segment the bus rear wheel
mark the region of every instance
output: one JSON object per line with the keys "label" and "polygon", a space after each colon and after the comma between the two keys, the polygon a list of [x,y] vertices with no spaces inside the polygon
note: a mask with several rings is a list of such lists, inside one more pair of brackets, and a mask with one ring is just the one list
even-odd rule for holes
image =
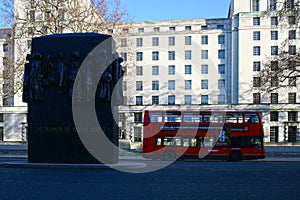
{"label": "bus rear wheel", "polygon": [[229,156],[229,160],[232,161],[240,161],[242,157],[241,153],[238,151],[232,151]]}
{"label": "bus rear wheel", "polygon": [[176,153],[174,151],[168,150],[170,151],[166,151],[164,154],[163,159],[167,161],[174,161],[176,158]]}

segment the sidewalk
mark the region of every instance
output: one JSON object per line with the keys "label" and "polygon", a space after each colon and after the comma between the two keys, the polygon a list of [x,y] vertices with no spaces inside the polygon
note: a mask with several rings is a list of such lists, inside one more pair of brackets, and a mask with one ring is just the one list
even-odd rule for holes
{"label": "sidewalk", "polygon": [[[289,157],[300,157],[300,146],[266,146],[265,148],[267,157],[274,157],[278,156]],[[27,144],[0,144],[0,157],[12,155],[21,157],[23,156],[27,156]],[[120,150],[119,155],[120,156],[125,159],[128,158],[132,158],[136,157],[139,158],[143,156],[139,153],[135,153],[124,150]]]}

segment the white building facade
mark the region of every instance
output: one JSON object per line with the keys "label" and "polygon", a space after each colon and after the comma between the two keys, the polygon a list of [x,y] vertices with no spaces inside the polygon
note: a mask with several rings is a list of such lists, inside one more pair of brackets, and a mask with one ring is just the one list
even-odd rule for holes
{"label": "white building facade", "polygon": [[[260,72],[266,62],[274,57],[284,41],[289,37],[289,33],[296,32],[290,43],[298,49],[299,38],[296,25],[287,26],[290,16],[286,16],[286,21],[280,21],[276,13],[283,5],[295,3],[291,2],[268,0],[231,0],[227,19],[209,19],[139,22],[131,24],[127,37],[119,38],[121,48],[120,52],[124,57],[128,57],[128,66],[124,80],[124,94],[126,98],[125,106],[122,106],[120,115],[121,137],[131,141],[135,149],[143,139],[142,130],[143,113],[144,109],[157,110],[180,109],[208,109],[212,110],[227,109],[257,110],[261,112],[263,117],[266,143],[275,144],[286,142],[294,144],[300,141],[299,125],[300,95],[297,84],[268,94],[261,92],[260,88],[255,85]],[[126,52],[127,45],[131,47],[131,52]],[[269,14],[264,13],[270,9],[274,11]]]}
{"label": "white building facade", "polygon": [[[211,19],[179,20],[139,22],[127,23],[120,25],[124,33],[116,39],[118,43],[118,51],[125,59],[124,65],[125,73],[123,81],[123,87],[125,99],[124,106],[120,106],[119,122],[121,147],[134,149],[140,148],[143,138],[143,113],[145,109],[154,110],[185,109],[195,110],[199,109],[218,110],[230,109],[257,110],[262,112],[265,131],[265,141],[275,145],[286,141],[293,145],[300,141],[299,125],[300,109],[299,89],[297,85],[288,89],[279,90],[271,94],[263,94],[256,85],[258,73],[263,68],[266,61],[276,55],[276,51],[291,32],[295,32],[295,36],[291,40],[294,49],[299,49],[299,39],[297,25],[285,26],[292,21],[291,16],[286,16],[286,21],[279,21],[276,11],[280,9],[282,5],[291,5],[296,2],[289,0],[231,0],[227,18]],[[23,9],[20,2],[16,12],[30,18],[30,11]],[[15,98],[14,106],[25,108],[19,96]],[[271,15],[264,14],[267,9],[274,10]],[[29,42],[24,41],[24,46]]]}

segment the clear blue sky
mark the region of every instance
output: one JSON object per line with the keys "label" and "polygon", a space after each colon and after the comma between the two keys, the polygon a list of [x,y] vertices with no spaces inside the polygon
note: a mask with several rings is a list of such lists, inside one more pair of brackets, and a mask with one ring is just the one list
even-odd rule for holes
{"label": "clear blue sky", "polygon": [[219,18],[226,18],[228,13],[229,6],[230,0],[120,0],[127,8],[129,14],[133,17],[133,21],[141,21],[164,20],[188,19]]}

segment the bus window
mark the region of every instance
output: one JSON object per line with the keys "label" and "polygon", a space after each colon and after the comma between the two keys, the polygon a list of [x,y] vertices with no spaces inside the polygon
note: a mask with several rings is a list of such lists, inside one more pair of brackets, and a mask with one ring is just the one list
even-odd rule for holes
{"label": "bus window", "polygon": [[150,112],[149,114],[150,118],[150,122],[162,122],[163,121],[163,117],[162,112]]}
{"label": "bus window", "polygon": [[250,137],[249,144],[251,149],[252,148],[262,148],[262,138],[260,137]]}
{"label": "bus window", "polygon": [[191,145],[189,146],[194,147],[201,147],[202,142],[202,138],[201,137],[197,137],[195,138],[191,138]]}
{"label": "bus window", "polygon": [[179,137],[164,137],[163,142],[163,146],[181,146],[181,138]]}
{"label": "bus window", "polygon": [[214,139],[213,137],[205,137],[203,141],[203,147],[213,147],[213,143]]}
{"label": "bus window", "polygon": [[161,146],[161,138],[156,138],[156,144],[157,146]]}
{"label": "bus window", "polygon": [[208,113],[204,113],[204,122],[220,123],[224,122],[223,121],[223,113],[215,112],[216,113],[212,112],[214,113],[208,112],[210,113],[206,112]]}
{"label": "bus window", "polygon": [[248,137],[231,137],[231,143],[233,148],[247,148],[248,146]]}
{"label": "bus window", "polygon": [[245,112],[244,117],[246,123],[259,123],[259,118],[257,113],[246,113]]}
{"label": "bus window", "polygon": [[225,123],[243,123],[243,117],[242,113],[226,113],[225,119]]}
{"label": "bus window", "polygon": [[165,114],[164,121],[167,122],[181,122],[181,113],[179,112],[166,112]]}
{"label": "bus window", "polygon": [[202,122],[202,115],[200,113],[196,112],[185,112],[184,115],[184,122]]}
{"label": "bus window", "polygon": [[183,138],[183,147],[189,147],[189,139],[187,138]]}

